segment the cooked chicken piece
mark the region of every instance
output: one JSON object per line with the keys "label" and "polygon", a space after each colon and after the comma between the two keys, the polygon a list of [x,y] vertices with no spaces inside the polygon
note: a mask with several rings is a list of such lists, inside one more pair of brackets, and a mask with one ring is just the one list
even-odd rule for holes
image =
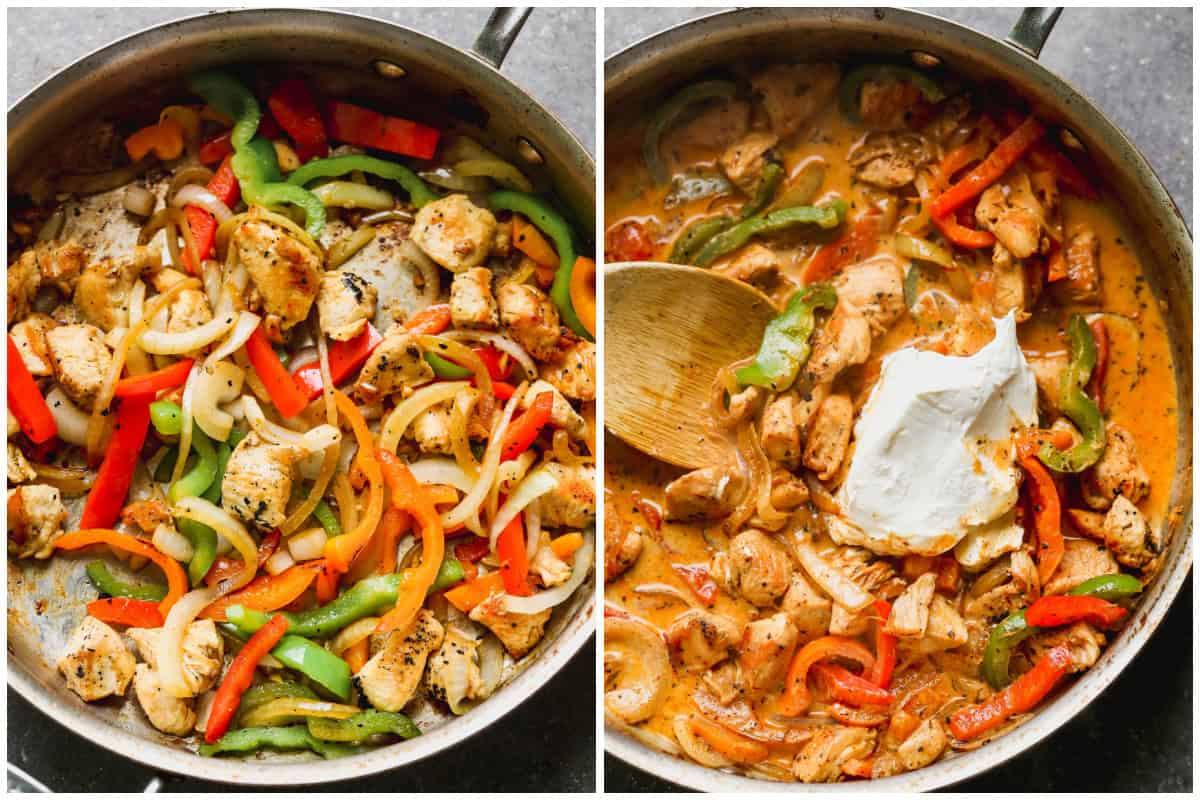
{"label": "cooked chicken piece", "polygon": [[721,575],[729,593],[739,595],[758,607],[771,607],[789,590],[793,570],[789,555],[781,543],[756,528],[741,532],[731,540],[727,551],[715,554],[713,558],[713,573]]}
{"label": "cooked chicken piece", "polygon": [[1002,317],[1015,310],[1018,322],[1026,320],[1031,315],[1029,311],[1035,304],[1041,288],[1040,278],[1033,277],[1041,274],[1034,269],[1028,268],[1025,262],[1016,260],[1003,244],[997,242],[993,249],[992,262],[992,291],[991,304],[992,314],[997,317]]}
{"label": "cooked chicken piece", "polygon": [[794,392],[796,399],[793,411],[795,423],[801,431],[807,432],[820,407],[829,395],[831,390],[830,383],[823,383],[810,386],[806,390]]}
{"label": "cooked chicken piece", "polygon": [[755,95],[765,109],[773,131],[780,139],[786,139],[794,134],[819,110],[825,106],[835,91],[840,79],[840,70],[836,64],[775,64],[764,69],[751,76],[750,81]]}
{"label": "cooked chicken piece", "polygon": [[800,428],[796,425],[794,413],[795,400],[791,393],[783,393],[775,396],[766,403],[761,422],[761,442],[763,450],[769,460],[793,468],[798,464],[801,452],[800,439]]}
{"label": "cooked chicken piece", "polygon": [[874,750],[877,732],[870,728],[833,725],[816,728],[813,736],[797,755],[792,767],[793,776],[805,783],[827,782],[840,777],[842,766],[851,760],[865,758]]}
{"label": "cooked chicken piece", "polygon": [[411,424],[409,432],[422,453],[433,454],[452,454],[450,425],[451,413],[450,400],[430,407],[418,415]]}
{"label": "cooked chicken piece", "polygon": [[809,429],[804,452],[803,464],[814,471],[821,480],[827,481],[836,475],[845,457],[853,426],[854,405],[848,395],[840,393],[829,395],[821,405]]}
{"label": "cooked chicken piece", "polygon": [[1149,524],[1137,507],[1122,495],[1117,495],[1104,520],[1103,527],[1104,541],[1118,562],[1126,566],[1140,569],[1146,567],[1157,555],[1161,550],[1161,536]]}
{"label": "cooked chicken piece", "polygon": [[203,291],[195,289],[184,289],[170,305],[167,327],[167,332],[179,332],[191,330],[212,320],[213,314],[207,295]]}
{"label": "cooked chicken piece", "polygon": [[941,594],[935,594],[930,605],[927,627],[918,647],[921,652],[927,653],[952,649],[968,644],[969,635],[966,625],[953,603]]}
{"label": "cooked chicken piece", "polygon": [[466,195],[456,193],[427,204],[417,214],[411,233],[412,240],[435,262],[452,272],[458,273],[482,264],[488,256],[496,235],[496,220],[491,212],[472,203]]}
{"label": "cooked chicken piece", "polygon": [[610,582],[631,567],[642,553],[643,541],[641,533],[627,524],[612,503],[606,497],[606,511],[604,524],[605,542],[605,581]]}
{"label": "cooked chicken piece", "polygon": [[[868,593],[876,593],[889,584],[900,584],[895,593],[899,594],[903,589],[903,584],[889,560],[879,558],[869,550],[859,547],[842,546],[824,554],[825,560]],[[828,517],[826,521],[832,521],[836,517]]]}
{"label": "cooked chicken piece", "polygon": [[1039,401],[1043,409],[1056,414],[1061,413],[1061,381],[1064,373],[1069,365],[1069,356],[1062,352],[1061,354],[1042,356],[1026,356],[1026,360],[1034,374],[1039,392]]}
{"label": "cooked chicken piece", "polygon": [[89,702],[115,695],[123,695],[134,674],[136,661],[114,629],[94,617],[85,616],[69,637],[64,654],[57,663],[57,667],[64,677],[67,686],[84,700]]}
{"label": "cooked chicken piece", "polygon": [[690,520],[699,519],[714,520],[730,515],[747,489],[746,480],[740,471],[726,467],[712,466],[688,472],[668,484],[665,489],[665,505],[668,519],[677,520]]}
{"label": "cooked chicken piece", "polygon": [[1084,474],[1081,484],[1082,495],[1088,506],[1097,509],[1107,509],[1118,495],[1123,496],[1136,505],[1149,493],[1149,476],[1138,460],[1136,443],[1131,433],[1116,423],[1108,422],[1106,426],[1106,447],[1098,462]]}
{"label": "cooked chicken piece", "polygon": [[376,314],[377,289],[357,274],[346,271],[330,271],[322,274],[316,302],[322,332],[334,340],[347,341],[360,334]]}
{"label": "cooked chicken piece", "polygon": [[665,640],[686,670],[701,671],[709,668],[735,653],[736,649],[742,638],[742,630],[733,619],[723,615],[699,609],[691,609],[677,616],[665,632]]}
{"label": "cooked chicken piece", "polygon": [[539,395],[546,393],[552,394],[553,400],[550,421],[553,426],[567,431],[574,438],[581,439],[586,438],[588,429],[587,423],[582,416],[577,413],[572,405],[555,386],[544,380],[539,380],[531,384],[520,404],[520,408],[527,409],[533,404]]}
{"label": "cooked chicken piece", "polygon": [[46,332],[46,341],[57,381],[69,398],[84,411],[90,412],[112,366],[112,354],[104,343],[102,331],[90,324],[59,325]]}
{"label": "cooked chicken piece", "polygon": [[930,615],[930,605],[935,593],[936,575],[926,573],[913,582],[893,604],[885,629],[890,633],[897,636],[918,638],[925,635]]}
{"label": "cooked chicken piece", "polygon": [[828,634],[833,605],[831,600],[824,596],[821,592],[801,570],[795,570],[792,575],[789,588],[782,600],[781,610],[789,616],[798,631],[800,644]]}
{"label": "cooked chicken piece", "polygon": [[19,448],[11,442],[7,442],[7,479],[9,483],[18,484],[36,480],[37,473]]}
{"label": "cooked chicken piece", "polygon": [[1072,233],[1064,251],[1067,278],[1054,284],[1070,301],[1078,303],[1094,303],[1100,301],[1100,286],[1101,278],[1099,264],[1100,241],[1091,229],[1083,228]]}
{"label": "cooked chicken piece", "polygon": [[73,240],[63,243],[46,241],[37,243],[34,247],[23,252],[8,268],[8,322],[11,326],[29,314],[32,301],[43,283],[55,285],[64,295],[70,295],[74,288],[74,283],[84,268],[87,257],[86,251]]}
{"label": "cooked chicken piece", "polygon": [[1041,231],[1040,219],[1032,210],[1015,202],[1015,193],[1010,186],[995,183],[981,194],[975,213],[975,218],[980,227],[993,233],[998,241],[1017,259],[1027,258],[1038,251]]}
{"label": "cooked chicken piece", "polygon": [[1076,622],[1068,626],[1035,633],[1028,641],[1027,645],[1032,659],[1035,662],[1057,645],[1067,645],[1070,652],[1072,672],[1081,672],[1093,666],[1099,658],[1106,643],[1106,635],[1086,622]]}
{"label": "cooked chicken piece", "polygon": [[729,705],[743,693],[744,687],[741,682],[740,669],[735,661],[727,660],[708,670],[701,676],[700,680],[702,687],[708,690],[717,700],[721,705]]}
{"label": "cooked chicken piece", "polygon": [[74,303],[81,311],[85,320],[107,332],[115,328],[129,325],[129,301],[132,290],[141,273],[147,268],[156,269],[159,265],[159,257],[147,247],[138,246],[131,255],[119,258],[105,258],[87,266],[79,278],[74,290]]}
{"label": "cooked chicken piece", "polygon": [[859,116],[864,123],[877,130],[893,131],[910,126],[910,121],[918,107],[924,104],[924,96],[918,88],[909,82],[900,80],[866,80],[861,87],[859,97]]}
{"label": "cooked chicken piece", "polygon": [[543,467],[558,480],[558,487],[542,496],[539,501],[543,525],[550,529],[566,527],[577,529],[593,524],[596,516],[596,472],[593,466],[577,466],[571,467],[555,462],[549,462]]}
{"label": "cooked chicken piece", "polygon": [[453,325],[457,328],[478,328],[495,331],[499,324],[498,308],[492,290],[492,272],[484,267],[476,267],[456,274],[451,285],[450,296],[450,303]]}
{"label": "cooked chicken piece", "polygon": [[778,256],[770,249],[760,244],[754,243],[738,251],[734,259],[714,270],[734,279],[753,284],[767,283],[777,277],[782,265]]}
{"label": "cooked chicken piece", "polygon": [[594,343],[581,340],[572,345],[550,362],[540,366],[540,377],[560,390],[566,397],[585,402],[596,400],[596,348]]}
{"label": "cooked chicken piece", "polygon": [[10,334],[20,353],[27,369],[35,378],[53,375],[53,367],[46,339],[46,333],[58,324],[46,314],[34,313],[10,328]]}
{"label": "cooked chicken piece", "polygon": [[569,579],[572,573],[572,566],[562,559],[558,557],[549,545],[549,536],[543,531],[539,546],[530,561],[529,571],[540,579],[543,586],[549,588],[563,584]]}
{"label": "cooked chicken piece", "polygon": [[735,425],[748,419],[757,413],[760,402],[766,394],[763,389],[756,386],[748,386],[729,397],[727,414],[731,425]]}
{"label": "cooked chicken piece", "polygon": [[944,339],[947,354],[955,356],[972,356],[993,340],[995,336],[994,324],[989,313],[969,304],[958,304],[954,322]]}
{"label": "cooked chicken piece", "polygon": [[252,431],[235,448],[227,464],[222,483],[222,507],[261,530],[269,530],[282,524],[287,515],[286,508],[292,489],[296,465],[303,455],[297,449],[289,446],[269,444]]}
{"label": "cooked chicken piece", "polygon": [[[75,241],[44,241],[36,244],[34,250],[42,282],[52,284],[64,294],[69,296],[74,290],[75,284],[87,265],[88,257],[87,251]],[[157,258],[144,249],[134,247],[134,258],[146,259],[146,266],[159,262]]]}
{"label": "cooked chicken piece", "polygon": [[661,150],[665,157],[678,151],[699,149],[709,153],[716,148],[724,149],[747,134],[752,110],[747,102],[736,100],[709,103],[688,120],[682,122],[664,135]]}
{"label": "cooked chicken piece", "polygon": [[165,502],[161,499],[154,499],[135,501],[126,505],[121,512],[121,521],[128,526],[135,526],[146,534],[152,534],[160,524],[172,522],[173,517]]}
{"label": "cooked chicken piece", "polygon": [[444,629],[430,610],[421,609],[411,626],[406,630],[396,630],[371,636],[372,656],[355,675],[357,687],[374,707],[380,710],[398,712],[412,700],[424,672],[427,659],[443,645]]}
{"label": "cooked chicken piece", "polygon": [[1080,539],[1066,539],[1064,554],[1056,571],[1043,588],[1043,595],[1065,594],[1086,579],[1120,572],[1119,566],[1111,554],[1103,545]]}
{"label": "cooked chicken piece", "polygon": [[7,275],[8,305],[7,303],[8,321],[10,325],[25,318],[30,313],[31,305],[36,295],[42,279],[36,254],[33,250],[27,250],[14,262],[8,266]]}
{"label": "cooked chicken piece", "polygon": [[859,181],[886,190],[895,190],[911,184],[916,178],[920,168],[933,159],[933,154],[920,137],[911,134],[903,135],[887,133],[871,134],[849,152],[847,161],[855,170],[855,178]]}
{"label": "cooked chicken piece", "polygon": [[971,571],[980,571],[1002,555],[1016,550],[1022,545],[1025,535],[1024,527],[1017,523],[1015,517],[1015,510],[1011,510],[996,519],[982,525],[972,527],[953,549],[954,558],[965,568]]}
{"label": "cooked chicken piece", "polygon": [[895,260],[887,256],[880,256],[846,267],[833,281],[839,302],[844,301],[856,307],[866,319],[874,333],[885,332],[903,313],[905,309],[903,290],[903,273]]}
{"label": "cooked chicken piece", "polygon": [[476,653],[480,642],[463,636],[453,628],[447,628],[442,645],[429,659],[428,666],[427,686],[432,697],[448,705],[453,713],[460,714],[466,710],[462,705],[465,701],[479,697],[483,689],[481,672]]}
{"label": "cooked chicken piece", "polygon": [[7,517],[8,550],[18,558],[32,557],[44,560],[52,555],[54,542],[62,536],[67,513],[61,499],[60,490],[52,486],[33,484],[10,489],[7,496]]}
{"label": "cooked chicken piece", "polygon": [[761,131],[752,131],[724,151],[719,160],[719,165],[731,182],[737,186],[745,193],[753,197],[762,178],[762,174],[767,162],[767,155],[778,142],[778,137],[773,133]]}
{"label": "cooked chicken piece", "polygon": [[513,338],[520,344],[538,361],[552,361],[557,358],[560,338],[559,315],[552,301],[539,288],[526,284],[509,283],[502,284],[498,289],[497,296],[501,320]]}
{"label": "cooked chicken piece", "polygon": [[863,635],[868,631],[872,622],[876,617],[873,610],[870,606],[857,612],[848,609],[839,603],[834,602],[831,611],[829,629],[831,635],[854,637]]}
{"label": "cooked chicken piece", "polygon": [[7,437],[10,438],[21,432],[19,422],[9,409],[7,412]]}
{"label": "cooked chicken piece", "polygon": [[354,384],[354,392],[361,401],[370,402],[395,393],[407,387],[416,387],[431,382],[435,377],[432,367],[425,361],[424,354],[416,336],[401,326],[394,326],[384,337],[368,358]]}
{"label": "cooked chicken piece", "polygon": [[746,627],[739,650],[738,661],[747,691],[753,693],[771,690],[779,686],[788,668],[799,637],[798,630],[786,613],[780,612],[766,618],[752,621]]}
{"label": "cooked chicken piece", "polygon": [[821,384],[832,382],[842,370],[847,367],[865,362],[870,353],[871,345],[871,328],[864,314],[850,303],[839,302],[825,324],[815,334],[812,352],[804,371],[812,383]]}
{"label": "cooked chicken piece", "polygon": [[147,664],[137,664],[134,675],[133,684],[138,701],[150,722],[157,729],[165,733],[180,736],[188,735],[196,725],[197,716],[192,698],[178,698],[164,689],[158,672]]}
{"label": "cooked chicken piece", "polygon": [[966,616],[987,619],[997,618],[1030,604],[1040,596],[1040,582],[1036,566],[1027,552],[1023,550],[1016,550],[1010,554],[1010,570],[1013,579],[991,589],[976,597],[966,597],[964,609]]}
{"label": "cooked chicken piece", "polygon": [[897,748],[897,755],[905,769],[910,770],[919,769],[930,764],[942,755],[949,743],[949,738],[941,721],[935,716],[923,721]]}
{"label": "cooked chicken piece", "polygon": [[[376,290],[374,326],[385,335],[399,321],[404,321],[428,305],[427,269],[436,275],[440,271],[410,240],[411,224],[399,221],[377,223],[375,237],[338,268],[340,272],[356,275]],[[331,220],[326,229],[334,232],[341,223]],[[349,235],[349,228],[340,235]]]}
{"label": "cooked chicken piece", "polygon": [[791,511],[808,501],[810,496],[807,486],[801,479],[782,467],[777,467],[772,474],[772,484],[770,500],[773,507],[781,511]]}
{"label": "cooked chicken piece", "polygon": [[321,260],[311,249],[266,222],[250,221],[241,225],[233,234],[232,244],[246,268],[261,303],[250,302],[251,307],[261,307],[266,315],[264,322],[267,330],[275,334],[271,338],[278,340],[282,334],[306,318],[318,294],[322,272]]}
{"label": "cooked chicken piece", "polygon": [[[224,662],[224,641],[218,632],[214,622],[206,619],[194,621],[187,626],[182,646],[183,654],[182,662],[184,682],[194,697],[214,687],[221,673]],[[140,657],[154,670],[158,670],[157,651],[163,628],[129,628],[127,633],[137,646]]]}
{"label": "cooked chicken piece", "polygon": [[533,614],[520,614],[508,612],[504,606],[502,594],[494,594],[470,611],[470,619],[486,626],[494,633],[514,659],[520,659],[532,650],[544,635],[545,626],[551,615],[552,608]]}

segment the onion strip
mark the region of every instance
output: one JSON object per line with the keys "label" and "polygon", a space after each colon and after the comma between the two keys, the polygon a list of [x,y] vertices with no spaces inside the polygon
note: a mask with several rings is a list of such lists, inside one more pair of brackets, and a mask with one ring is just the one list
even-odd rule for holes
{"label": "onion strip", "polygon": [[455,329],[442,332],[439,336],[442,340],[467,341],[476,341],[485,343],[510,356],[519,363],[529,380],[538,380],[538,370],[535,362],[526,350],[519,344],[510,338],[501,334],[484,331]]}
{"label": "onion strip", "polygon": [[480,509],[498,472],[503,446],[504,435],[517,407],[527,391],[528,385],[523,383],[509,400],[505,407],[500,420],[492,432],[483,461],[479,478],[468,494],[462,498],[458,505],[442,515],[442,521],[445,528],[450,529],[464,523]]}
{"label": "onion strip", "polygon": [[529,474],[517,487],[498,510],[492,522],[490,530],[490,546],[495,551],[499,534],[530,504],[545,494],[557,488],[558,480],[548,469],[542,467]]}
{"label": "onion strip", "polygon": [[460,381],[435,383],[420,388],[397,406],[386,419],[380,432],[379,449],[394,453],[410,424],[423,412],[433,406],[451,399],[461,390],[470,387],[468,383]]}
{"label": "onion strip", "polygon": [[554,607],[568,599],[586,580],[592,563],[593,547],[593,532],[591,528],[585,528],[582,532],[584,542],[581,548],[575,552],[571,577],[563,584],[528,597],[517,597],[506,594],[502,599],[507,612],[517,614],[535,614]]}
{"label": "onion strip", "polygon": [[235,327],[239,320],[239,315],[230,312],[216,317],[206,323],[188,330],[169,333],[152,330],[145,331],[138,342],[143,350],[154,355],[181,355],[195,352],[215,342]]}
{"label": "onion strip", "polygon": [[182,498],[173,505],[173,516],[194,520],[209,527],[232,544],[241,557],[244,566],[240,572],[220,582],[217,586],[219,596],[223,596],[243,587],[253,579],[258,567],[257,545],[242,523],[223,509],[202,497],[191,496]]}
{"label": "onion strip", "polygon": [[190,184],[181,188],[170,202],[171,207],[182,208],[188,206],[194,206],[202,208],[212,215],[220,223],[232,218],[235,214],[227,205],[204,187],[194,184]]}
{"label": "onion strip", "polygon": [[158,640],[155,654],[162,687],[169,695],[179,698],[187,698],[194,695],[187,685],[183,669],[183,643],[187,629],[203,609],[221,596],[216,586],[190,591],[174,604],[168,613]]}

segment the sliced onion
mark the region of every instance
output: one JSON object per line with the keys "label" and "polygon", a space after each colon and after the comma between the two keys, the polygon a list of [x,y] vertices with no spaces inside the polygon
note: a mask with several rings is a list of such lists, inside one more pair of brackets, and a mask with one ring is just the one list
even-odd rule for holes
{"label": "sliced onion", "polygon": [[587,528],[582,531],[584,541],[582,547],[575,552],[572,574],[568,581],[558,586],[528,597],[517,597],[510,595],[504,595],[503,600],[506,612],[518,614],[536,614],[556,606],[569,598],[586,580],[592,563],[593,547],[593,532],[591,528]]}
{"label": "sliced onion", "polygon": [[524,523],[526,530],[526,550],[527,558],[532,560],[540,548],[541,524],[540,504],[536,501],[532,501],[525,509]]}
{"label": "sliced onion", "polygon": [[788,520],[791,515],[775,510],[770,499],[772,480],[770,465],[762,448],[761,441],[752,423],[740,428],[738,432],[738,442],[748,467],[749,487],[757,487],[757,495],[755,507],[758,522],[764,527],[772,531],[778,531]]}
{"label": "sliced onion", "polygon": [[423,171],[418,174],[423,180],[434,185],[460,192],[473,193],[488,192],[492,185],[486,177],[464,175],[449,167],[442,166],[435,169]]}
{"label": "sliced onion", "polygon": [[171,479],[173,484],[181,479],[191,447],[194,421],[193,409],[196,385],[200,379],[203,367],[198,363],[194,363],[185,382],[181,400],[181,416],[182,422],[178,449]]}
{"label": "sliced onion", "polygon": [[250,312],[242,311],[239,315],[236,323],[226,340],[208,356],[206,363],[212,364],[228,357],[244,345],[248,340],[261,321],[259,316]]}
{"label": "sliced onion", "polygon": [[474,341],[489,344],[501,352],[507,354],[520,364],[528,380],[536,380],[538,376],[538,370],[535,362],[526,350],[514,340],[501,334],[483,331],[464,329],[446,331],[438,335],[443,339],[448,339],[458,341]]}
{"label": "sliced onion", "polygon": [[463,472],[473,479],[478,477],[479,465],[471,449],[468,431],[468,423],[479,395],[478,390],[470,389],[463,391],[456,396],[452,404],[449,425],[450,446],[456,462]]}
{"label": "sliced onion", "polygon": [[230,361],[219,361],[214,364],[206,364],[200,369],[193,392],[192,403],[192,414],[197,425],[209,436],[217,441],[225,441],[229,436],[235,420],[232,414],[220,408],[218,404],[231,402],[241,395],[244,379],[244,371]]}
{"label": "sliced onion", "polygon": [[95,473],[82,467],[61,467],[53,465],[35,463],[30,464],[37,475],[38,481],[59,489],[63,496],[72,497],[86,494],[91,488],[95,479]]}
{"label": "sliced onion", "polygon": [[422,297],[422,307],[436,303],[439,297],[441,288],[440,281],[440,267],[410,239],[405,238],[400,244],[398,250],[400,257],[414,264],[421,273],[425,284],[421,287]]}
{"label": "sliced onion", "polygon": [[221,313],[229,309],[221,306],[221,301],[223,297],[224,281],[220,263],[212,259],[207,259],[202,262],[201,270],[205,293],[209,301],[211,308],[219,310],[215,313]]}
{"label": "sliced onion", "polygon": [[457,162],[453,166],[453,170],[464,178],[477,177],[483,177],[490,178],[500,185],[515,190],[528,193],[533,191],[533,187],[529,180],[514,166],[510,163],[497,158],[479,158],[475,159],[467,159]]}
{"label": "sliced onion", "polygon": [[360,250],[372,241],[377,236],[377,230],[369,225],[363,225],[347,236],[340,239],[331,246],[328,251],[326,269],[335,270],[351,258]]}
{"label": "sliced onion", "polygon": [[303,367],[315,363],[319,362],[319,354],[317,348],[314,346],[301,349],[293,355],[288,364],[289,371],[295,373]]}
{"label": "sliced onion", "polygon": [[210,182],[214,175],[212,170],[199,164],[179,169],[175,172],[167,188],[165,199],[168,205],[172,205],[176,194],[183,188],[190,185],[198,185],[203,186]]}
{"label": "sliced onion", "polygon": [[129,300],[129,323],[131,327],[135,325],[142,319],[147,288],[145,283],[141,280],[137,280],[131,290]]}
{"label": "sliced onion", "polygon": [[366,617],[351,624],[338,633],[336,637],[329,643],[328,648],[334,655],[339,655],[368,637],[373,633],[379,621],[379,617]]}
{"label": "sliced onion", "polygon": [[824,560],[816,550],[803,532],[797,531],[790,536],[790,541],[793,551],[804,570],[820,587],[838,603],[851,611],[857,612],[865,608],[873,602],[874,598],[838,569]]}
{"label": "sliced onion", "polygon": [[46,394],[46,403],[56,423],[58,438],[69,444],[80,446],[86,446],[88,439],[89,416],[75,405],[60,387],[56,385]]}
{"label": "sliced onion", "polygon": [[149,330],[143,333],[139,342],[144,351],[157,355],[179,355],[195,352],[215,342],[231,330],[239,322],[240,314],[227,313],[215,317],[208,322],[186,331],[171,333]]}
{"label": "sliced onion", "polygon": [[232,218],[235,214],[228,206],[207,189],[195,184],[189,184],[180,189],[169,203],[174,207],[180,208],[188,206],[196,206],[202,208],[208,212],[220,223]]}
{"label": "sliced onion", "polygon": [[152,543],[156,548],[177,561],[187,563],[194,554],[194,548],[189,539],[172,526],[168,525],[157,525],[152,537]]}
{"label": "sliced onion", "polygon": [[319,425],[303,434],[267,420],[258,401],[247,395],[242,398],[242,409],[252,429],[264,439],[273,444],[292,446],[308,452],[317,452],[341,441],[341,431],[328,424]]}
{"label": "sliced onion", "polygon": [[445,528],[452,528],[466,521],[477,514],[487,496],[489,489],[497,474],[503,447],[504,435],[516,409],[528,388],[526,384],[522,384],[506,404],[499,423],[492,432],[482,465],[479,478],[470,492],[460,500],[459,504],[441,516]]}
{"label": "sliced onion", "polygon": [[297,562],[309,561],[321,557],[328,535],[323,527],[317,526],[294,535],[287,540],[287,550]]}
{"label": "sliced onion", "polygon": [[353,530],[357,523],[357,506],[354,492],[344,471],[340,471],[335,474],[332,482],[334,495],[339,511],[341,527],[343,531]]}
{"label": "sliced onion", "polygon": [[486,699],[498,688],[502,678],[504,658],[503,649],[498,639],[491,635],[484,635],[481,640],[477,651],[479,660],[480,672],[480,686],[475,695],[480,699]]}
{"label": "sliced onion", "polygon": [[472,350],[459,342],[428,335],[420,335],[417,340],[426,351],[433,351],[438,355],[472,371],[474,375],[475,384],[479,406],[479,414],[484,419],[490,419],[494,408],[494,397],[490,373],[482,358]]}
{"label": "sliced onion", "polygon": [[475,486],[475,481],[453,460],[442,457],[432,457],[420,460],[409,465],[409,469],[413,475],[420,483],[428,485],[448,485],[465,493],[470,491]]}
{"label": "sliced onion", "polygon": [[273,576],[278,575],[295,565],[295,561],[290,553],[287,549],[277,550],[277,551],[271,555],[264,564],[264,568],[267,573]]}
{"label": "sliced onion", "polygon": [[188,627],[203,609],[222,595],[216,586],[189,591],[171,607],[158,638],[155,656],[160,679],[164,690],[173,697],[186,698],[194,696],[186,681],[183,665],[183,643]]}
{"label": "sliced onion", "polygon": [[689,716],[685,714],[675,715],[672,725],[672,729],[676,739],[680,746],[691,759],[704,766],[716,769],[732,766],[733,763],[719,754],[693,731]]}
{"label": "sliced onion", "polygon": [[410,223],[415,220],[415,216],[409,211],[401,209],[392,209],[373,213],[362,218],[364,224],[373,226],[381,223],[390,222],[401,222]]}
{"label": "sliced onion", "polygon": [[433,406],[452,399],[460,390],[471,387],[469,383],[462,381],[434,383],[420,388],[398,405],[386,419],[380,432],[379,443],[381,449],[394,453],[398,445],[411,423],[422,413]]}
{"label": "sliced onion", "polygon": [[123,191],[122,204],[126,211],[140,217],[149,217],[153,215],[158,198],[146,188],[137,184],[131,184]]}
{"label": "sliced onion", "polygon": [[201,497],[185,497],[176,502],[173,509],[174,516],[194,520],[211,528],[229,541],[242,557],[244,567],[236,576],[221,582],[218,587],[223,595],[242,587],[252,580],[257,569],[257,545],[242,523],[223,509]]}

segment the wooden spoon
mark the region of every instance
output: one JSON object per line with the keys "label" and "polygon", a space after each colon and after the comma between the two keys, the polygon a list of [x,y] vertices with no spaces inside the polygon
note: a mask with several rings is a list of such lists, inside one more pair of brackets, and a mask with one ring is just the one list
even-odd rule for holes
{"label": "wooden spoon", "polygon": [[779,313],[770,299],[753,287],[711,270],[662,263],[634,262],[605,265],[604,276],[605,428],[632,446],[657,459],[689,469],[720,463],[727,459],[728,445],[718,440],[708,420],[713,383],[719,369],[757,352],[766,324]]}

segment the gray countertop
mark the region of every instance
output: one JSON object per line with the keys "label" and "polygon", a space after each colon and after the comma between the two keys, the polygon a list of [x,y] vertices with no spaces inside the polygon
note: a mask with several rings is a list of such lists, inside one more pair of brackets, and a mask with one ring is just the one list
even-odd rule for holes
{"label": "gray countertop", "polygon": [[[548,684],[524,704],[487,730],[445,752],[396,772],[339,784],[337,792],[391,792],[593,791],[595,783],[595,648],[590,643]],[[592,9],[535,9],[510,52],[503,71],[559,117],[593,153],[595,148],[595,23]],[[161,9],[143,8],[31,9],[8,10],[8,99],[10,105],[54,72],[96,48],[148,26],[206,11],[202,9]],[[71,734],[9,689],[8,694],[8,759],[54,790],[84,792],[139,792],[155,777],[154,772]],[[347,9],[410,27],[461,47],[469,47],[489,14],[489,9],[383,9]],[[193,778],[162,775],[161,791],[218,791],[231,788]]]}
{"label": "gray countertop", "polygon": [[[1165,621],[1139,656],[1098,701],[1032,751],[953,789],[973,792],[1134,791],[1190,791],[1192,787],[1192,586],[1188,581]],[[1043,50],[1041,62],[1079,89],[1123,129],[1147,157],[1192,226],[1192,9],[1070,9],[1066,10]],[[657,31],[719,9],[607,9],[604,16],[605,56]],[[922,8],[1002,39],[1017,17],[1018,9]],[[608,756],[605,765],[605,789],[610,792],[670,791],[677,788]]]}

